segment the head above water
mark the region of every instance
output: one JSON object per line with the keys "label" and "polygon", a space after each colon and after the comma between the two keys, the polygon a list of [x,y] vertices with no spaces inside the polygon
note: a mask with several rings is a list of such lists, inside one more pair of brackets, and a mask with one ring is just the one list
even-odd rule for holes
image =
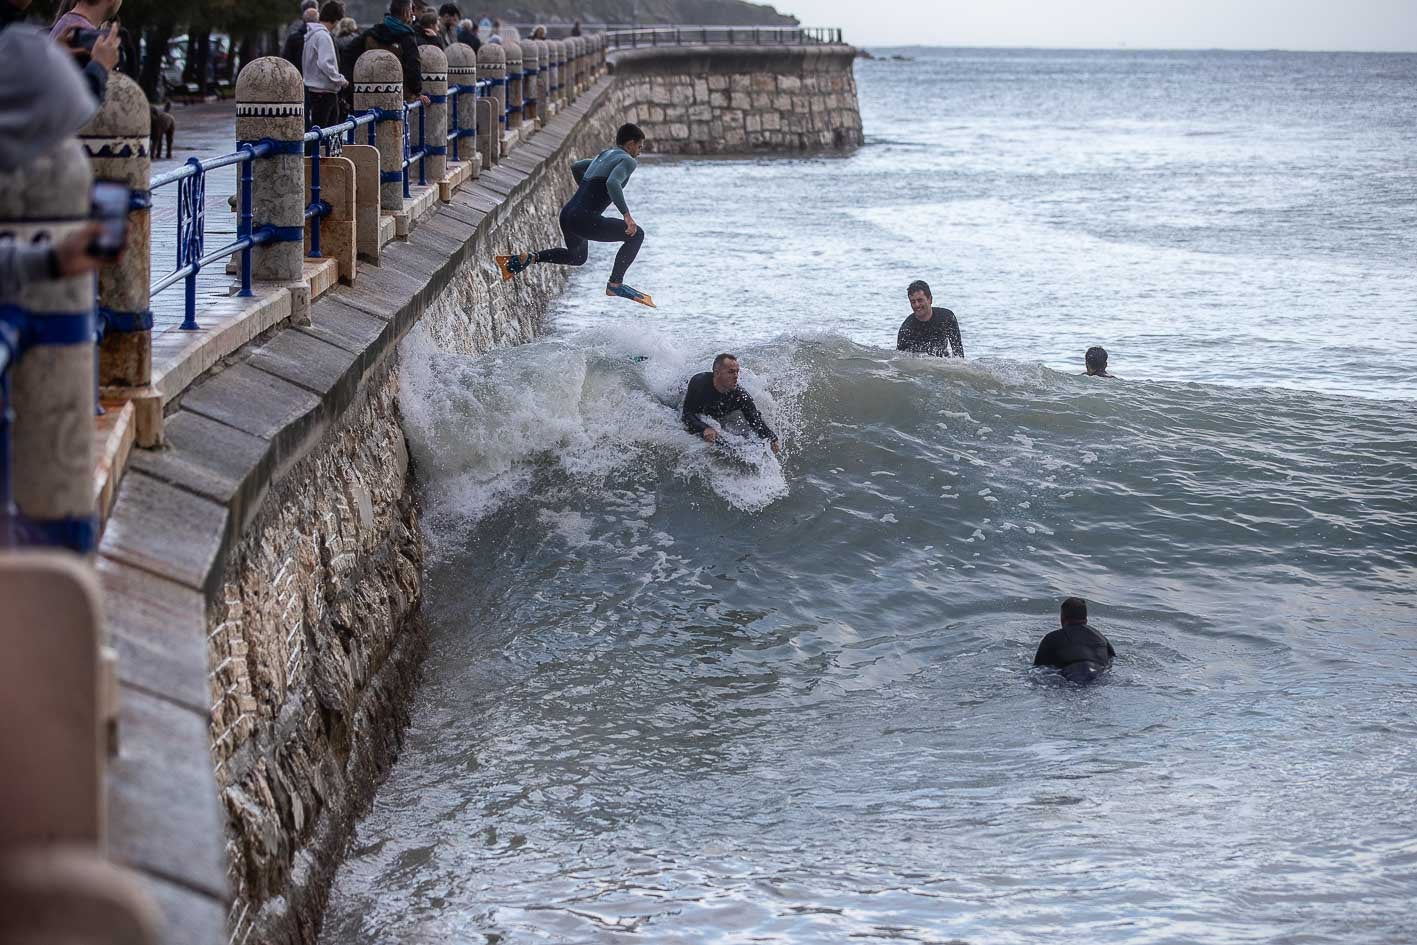
{"label": "head above water", "polygon": [[927,320],[931,317],[933,299],[929,285],[923,280],[915,280],[908,285],[907,294],[913,313],[918,319]]}
{"label": "head above water", "polygon": [[638,157],[641,152],[645,138],[645,134],[639,126],[633,123],[626,123],[619,127],[616,134],[616,146],[622,149],[633,157]]}
{"label": "head above water", "polygon": [[1086,601],[1081,598],[1077,597],[1069,597],[1062,601],[1060,609],[1061,624],[1066,625],[1072,623],[1086,623],[1088,618]]}
{"label": "head above water", "polygon": [[1098,346],[1088,348],[1085,354],[1085,365],[1088,374],[1101,374],[1106,372],[1108,361],[1108,354],[1104,347]]}
{"label": "head above water", "polygon": [[737,387],[740,367],[736,355],[724,352],[716,356],[713,362],[713,382],[716,389],[721,393],[725,393]]}

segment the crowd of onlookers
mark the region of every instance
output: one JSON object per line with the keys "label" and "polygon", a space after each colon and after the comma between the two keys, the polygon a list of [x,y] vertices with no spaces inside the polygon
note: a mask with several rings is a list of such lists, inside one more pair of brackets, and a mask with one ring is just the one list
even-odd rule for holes
{"label": "crowd of onlookers", "polygon": [[[436,9],[417,0],[392,0],[382,21],[363,28],[347,13],[342,0],[301,0],[300,17],[288,28],[281,55],[301,70],[306,92],[306,127],[339,124],[352,108],[353,71],[360,54],[379,48],[396,54],[402,65],[405,96],[410,102],[422,97],[418,47],[430,45],[445,49],[453,43],[464,43],[476,51],[486,43],[499,44],[503,41],[501,21],[495,18],[467,19],[455,3],[444,3]],[[545,27],[537,26],[528,38],[545,39]],[[581,35],[579,21],[572,27],[571,36]]]}

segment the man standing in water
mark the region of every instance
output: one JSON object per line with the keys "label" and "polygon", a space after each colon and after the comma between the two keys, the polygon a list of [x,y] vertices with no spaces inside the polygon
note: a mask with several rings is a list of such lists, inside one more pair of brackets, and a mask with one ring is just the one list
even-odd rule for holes
{"label": "man standing in water", "polygon": [[1034,665],[1057,668],[1064,677],[1073,682],[1087,682],[1093,680],[1109,667],[1116,653],[1109,641],[1087,623],[1087,606],[1082,598],[1070,597],[1061,602],[1061,628],[1048,633],[1040,644],[1035,656]]}
{"label": "man standing in water", "polygon": [[[495,257],[505,281],[536,263],[582,266],[588,258],[588,241],[621,243],[606,289],[606,295],[621,297],[655,308],[651,296],[624,284],[625,273],[636,257],[645,235],[629,211],[622,190],[636,167],[646,136],[636,124],[626,123],[617,130],[616,147],[601,152],[596,158],[577,161],[571,166],[578,190],[561,210],[559,219],[566,247]],[[612,201],[623,216],[622,220],[601,215]]]}
{"label": "man standing in water", "polygon": [[1101,345],[1088,348],[1085,354],[1085,375],[1113,379],[1116,377],[1107,372],[1108,353]]}
{"label": "man standing in water", "polygon": [[772,451],[777,454],[780,450],[779,439],[761,417],[751,396],[738,386],[739,366],[737,357],[730,353],[721,353],[714,359],[712,372],[700,372],[690,380],[682,406],[681,419],[686,429],[710,443],[717,443],[720,432],[701,418],[707,416],[721,423],[733,413],[740,412],[748,426],[759,436],[769,441]]}
{"label": "man standing in water", "polygon": [[955,356],[963,358],[964,353],[959,326],[955,315],[950,309],[933,307],[931,290],[924,280],[916,280],[908,285],[907,294],[913,313],[905,319],[898,332],[897,350],[943,357]]}

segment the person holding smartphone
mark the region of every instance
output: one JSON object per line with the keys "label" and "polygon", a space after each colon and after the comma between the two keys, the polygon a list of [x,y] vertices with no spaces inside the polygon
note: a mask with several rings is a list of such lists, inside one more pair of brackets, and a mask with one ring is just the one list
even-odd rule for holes
{"label": "person holding smartphone", "polygon": [[83,69],[85,77],[96,99],[103,102],[109,73],[118,63],[121,38],[118,23],[115,18],[123,0],[81,0],[59,16],[50,31],[50,37],[69,49]]}

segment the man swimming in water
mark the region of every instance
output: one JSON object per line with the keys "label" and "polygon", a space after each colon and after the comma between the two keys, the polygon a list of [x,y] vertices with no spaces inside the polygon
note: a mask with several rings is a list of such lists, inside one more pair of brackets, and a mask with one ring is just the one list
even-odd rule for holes
{"label": "man swimming in water", "polygon": [[905,319],[898,332],[897,350],[943,357],[955,356],[963,358],[964,353],[959,326],[955,314],[947,308],[933,307],[931,290],[924,280],[916,280],[907,287],[907,294],[913,313]]}
{"label": "man swimming in water", "polygon": [[777,454],[780,450],[778,438],[761,417],[751,396],[738,386],[739,364],[736,355],[723,352],[714,359],[712,372],[700,372],[690,380],[683,403],[681,418],[686,429],[710,443],[717,442],[720,432],[701,418],[705,415],[721,423],[734,412],[741,412],[746,423],[757,435],[769,441],[772,451]]}
{"label": "man swimming in water", "polygon": [[1107,372],[1108,353],[1101,345],[1088,348],[1085,354],[1085,375],[1112,379],[1116,377]]}
{"label": "man swimming in water", "polygon": [[[646,136],[636,124],[626,123],[616,133],[616,147],[603,151],[593,159],[583,159],[572,164],[572,173],[578,185],[577,191],[561,210],[559,220],[566,247],[495,257],[506,281],[538,262],[579,267],[588,260],[588,241],[621,243],[605,293],[655,307],[650,296],[623,284],[624,277],[642,245],[645,234],[628,209],[622,189],[636,167]],[[623,220],[602,215],[612,201],[623,216]]]}
{"label": "man swimming in water", "polygon": [[1035,656],[1034,665],[1058,668],[1064,677],[1074,682],[1089,682],[1109,667],[1115,655],[1113,647],[1103,635],[1087,624],[1087,605],[1082,598],[1070,597],[1061,602],[1061,628],[1047,634],[1040,644]]}

